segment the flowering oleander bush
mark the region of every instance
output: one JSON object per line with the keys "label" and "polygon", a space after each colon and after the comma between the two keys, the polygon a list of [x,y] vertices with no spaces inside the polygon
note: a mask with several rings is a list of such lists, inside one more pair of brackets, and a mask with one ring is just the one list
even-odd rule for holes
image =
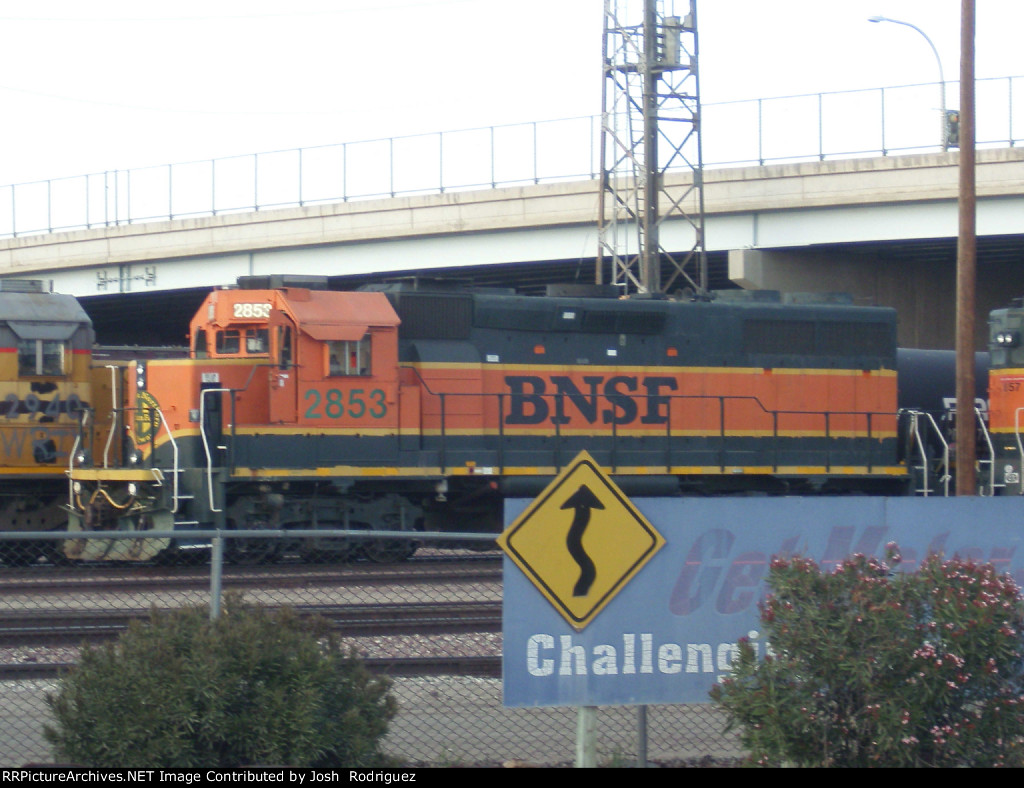
{"label": "flowering oleander bush", "polygon": [[58,692],[47,697],[55,724],[43,727],[58,759],[80,765],[137,768],[272,766],[374,766],[383,763],[378,746],[398,708],[385,678],[372,676],[361,661],[343,649],[325,620],[303,620],[287,608],[275,613],[229,596],[222,615],[213,622],[204,606],[165,613],[153,612],[148,622],[135,622],[117,642],[84,650],[76,667],[63,678]]}
{"label": "flowering oleander bush", "polygon": [[[1024,766],[1024,657],[1022,653],[1024,607],[1018,585],[986,564],[928,557],[917,572],[892,572],[888,563],[858,555],[840,564],[833,573],[822,571],[813,561],[800,557],[773,560],[768,579],[770,594],[761,606],[762,636],[768,643],[741,641],[730,675],[712,690],[712,699],[726,711],[730,729],[738,728],[752,764],[855,767],[874,766]],[[898,563],[898,549],[890,544],[886,560]]]}

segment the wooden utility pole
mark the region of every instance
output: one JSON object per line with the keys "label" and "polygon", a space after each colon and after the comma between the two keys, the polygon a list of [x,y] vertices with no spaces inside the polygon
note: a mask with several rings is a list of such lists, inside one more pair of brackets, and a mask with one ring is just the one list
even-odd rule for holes
{"label": "wooden utility pole", "polygon": [[956,465],[956,495],[977,495],[977,483],[975,462],[976,450],[975,393],[974,356],[975,352],[976,260],[975,119],[974,60],[975,14],[975,0],[961,0],[960,137],[959,182],[959,223],[956,302],[957,323],[956,334],[956,398],[957,402]]}

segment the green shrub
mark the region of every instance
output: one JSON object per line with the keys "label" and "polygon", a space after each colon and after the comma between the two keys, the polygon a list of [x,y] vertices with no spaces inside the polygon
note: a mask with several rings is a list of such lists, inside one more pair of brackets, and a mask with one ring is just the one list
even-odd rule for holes
{"label": "green shrub", "polygon": [[220,618],[211,622],[203,606],[165,614],[153,612],[148,622],[135,623],[117,642],[83,650],[77,666],[63,678],[58,692],[46,698],[56,723],[43,729],[58,759],[83,765],[120,767],[351,766],[377,765],[380,761],[379,743],[397,709],[386,679],[371,676],[354,654],[345,653],[323,620],[303,621],[288,609],[273,614],[230,597]]}
{"label": "green shrub", "polygon": [[[760,610],[767,654],[758,655],[753,643],[743,641],[729,676],[712,690],[712,697],[727,713],[730,728],[738,728],[752,764],[857,767],[869,766],[1024,766],[1024,700],[1022,696],[1024,607],[1016,584],[987,565],[929,557],[916,573],[892,573],[886,563],[856,555],[827,574],[806,557],[772,561],[768,579],[770,594]],[[889,560],[899,560],[895,545],[889,545]]]}

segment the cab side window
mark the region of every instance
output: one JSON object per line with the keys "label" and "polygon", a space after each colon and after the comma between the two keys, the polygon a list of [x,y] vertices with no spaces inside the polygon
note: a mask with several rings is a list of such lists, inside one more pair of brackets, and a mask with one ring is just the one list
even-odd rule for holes
{"label": "cab side window", "polygon": [[358,376],[371,374],[371,342],[369,333],[359,340],[336,340],[327,342],[328,362],[328,375],[333,377],[342,376]]}
{"label": "cab side window", "polygon": [[194,339],[194,358],[208,358],[209,354],[208,349],[206,331],[203,329],[198,329]]}
{"label": "cab side window", "polygon": [[284,368],[290,367],[292,363],[292,330],[290,326],[278,326],[277,331],[278,355],[277,364]]}

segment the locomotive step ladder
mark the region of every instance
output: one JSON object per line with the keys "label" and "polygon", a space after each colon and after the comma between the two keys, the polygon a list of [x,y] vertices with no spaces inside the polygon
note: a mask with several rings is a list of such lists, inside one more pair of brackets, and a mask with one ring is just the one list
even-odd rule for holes
{"label": "locomotive step ladder", "polygon": [[[982,438],[987,451],[987,458],[980,457],[980,452],[975,452],[978,456],[977,465],[983,479],[987,477],[988,481],[987,485],[983,483],[978,486],[978,494],[984,496],[994,496],[996,488],[1004,488],[1008,486],[1002,481],[997,482],[995,478],[995,452],[987,422],[979,408],[975,407],[974,412],[978,427],[978,433]],[[987,469],[986,474],[981,472]]]}
{"label": "locomotive step ladder", "polygon": [[[950,470],[950,450],[948,442],[930,413],[916,410],[905,411],[910,420],[910,427],[913,443],[912,449],[914,453],[910,465],[914,480],[916,494],[926,497],[934,494],[929,481],[934,475],[941,488],[941,495],[949,496]],[[942,448],[941,458],[935,458],[935,468],[931,467],[928,449],[928,438],[934,436]],[[926,433],[922,435],[922,425]]]}

